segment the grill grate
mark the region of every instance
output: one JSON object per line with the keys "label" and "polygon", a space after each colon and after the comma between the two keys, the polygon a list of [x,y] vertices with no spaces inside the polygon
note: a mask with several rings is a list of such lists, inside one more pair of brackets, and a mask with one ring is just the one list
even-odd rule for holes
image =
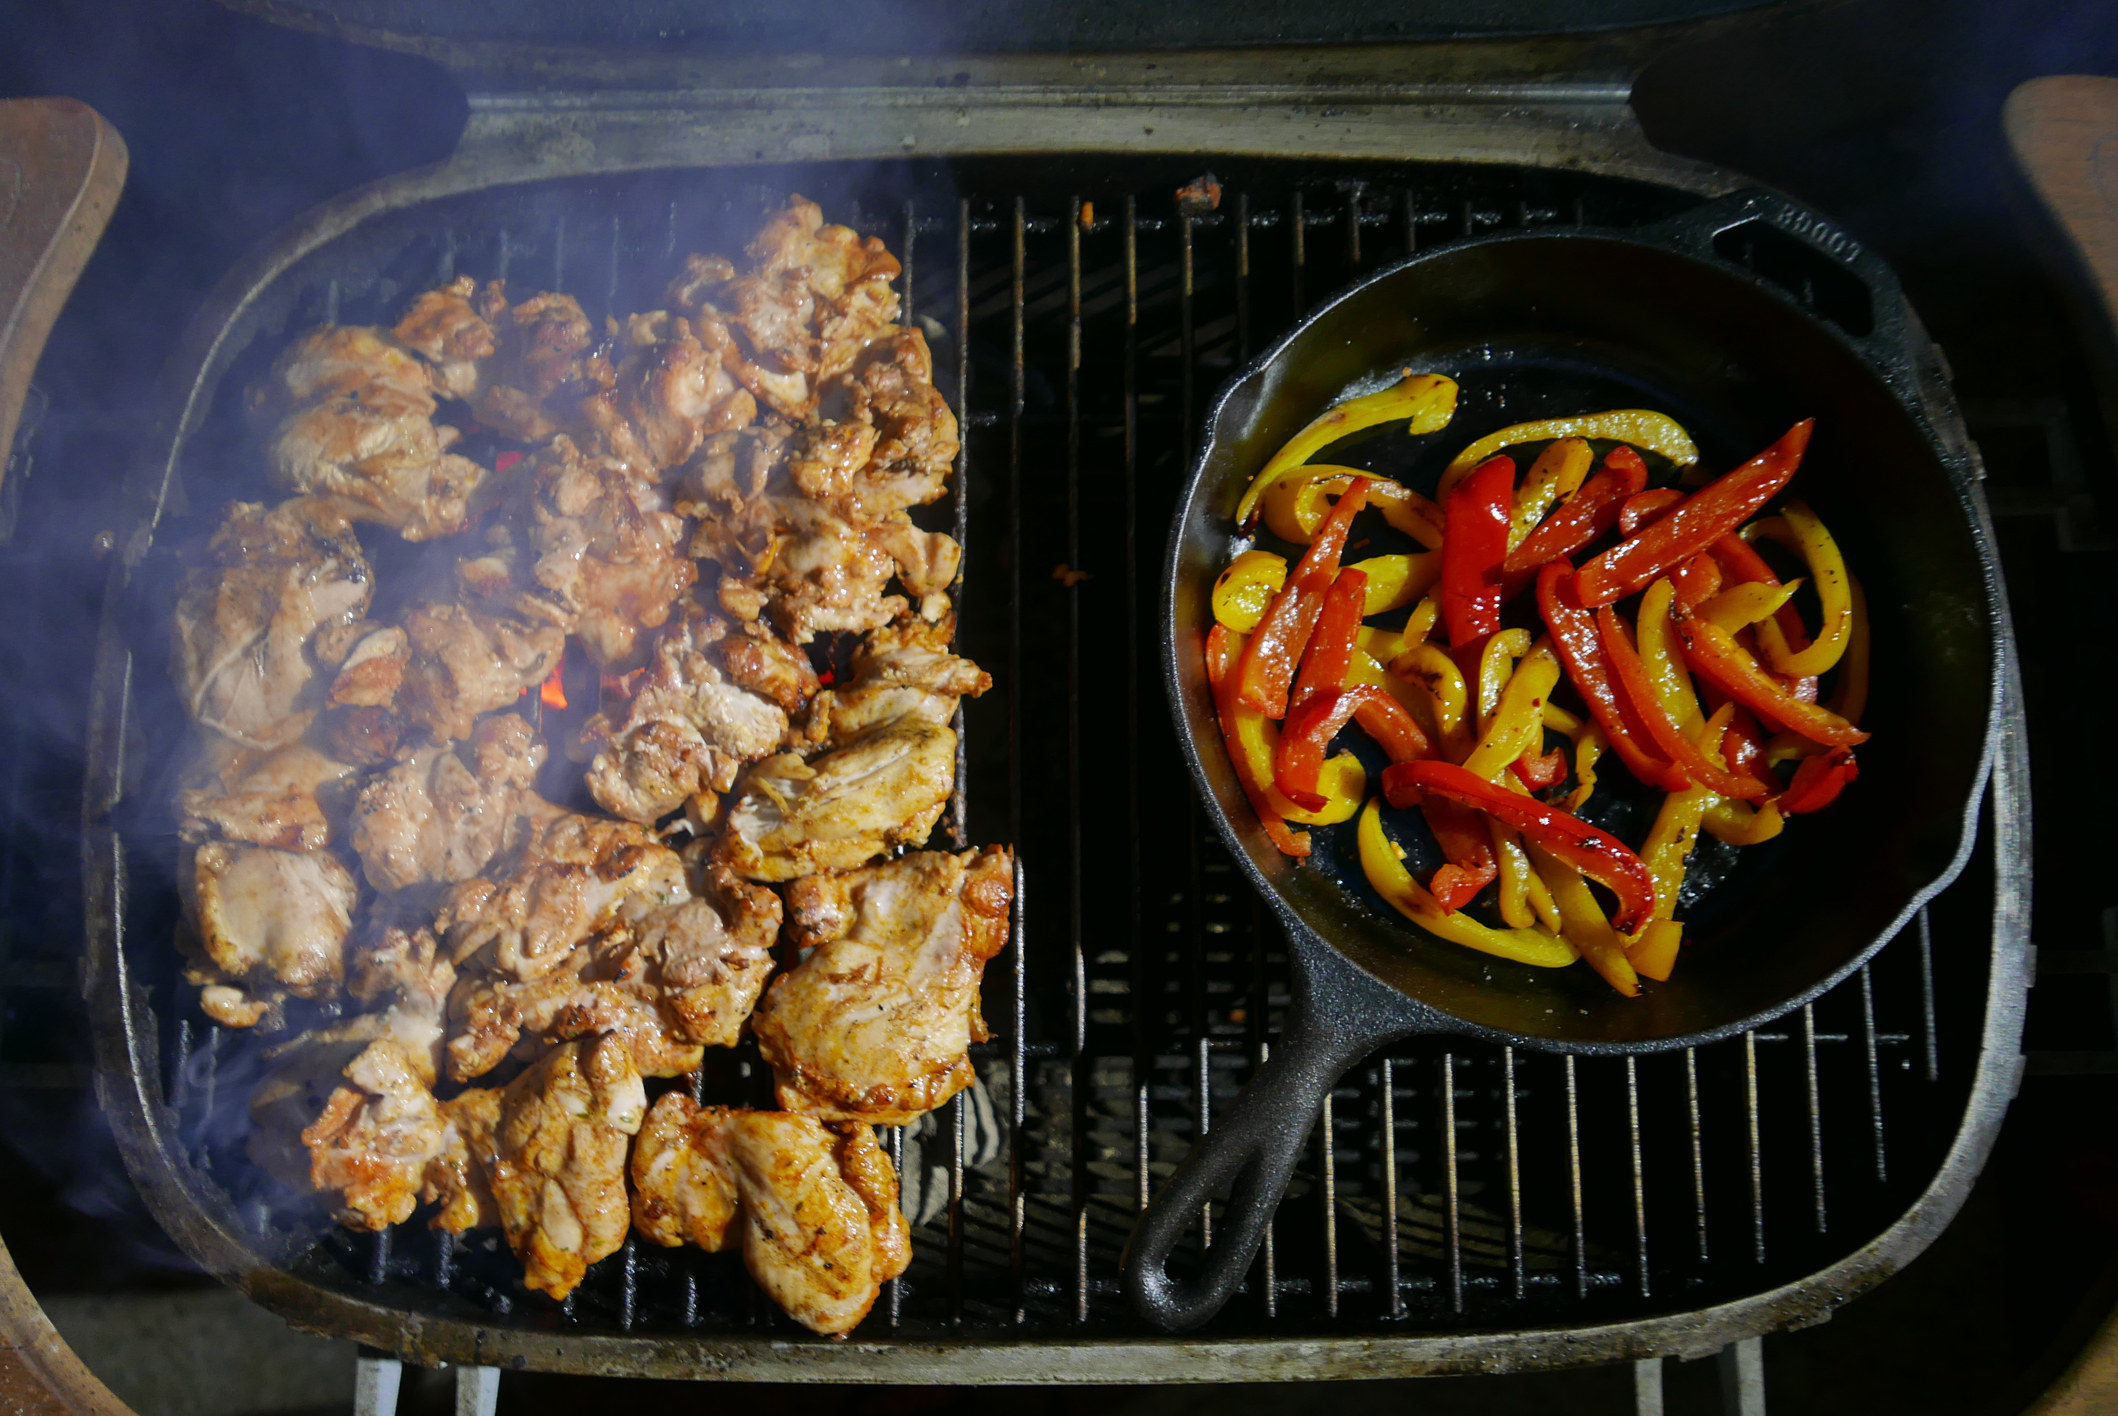
{"label": "grill grate", "polygon": [[[994,1136],[967,1095],[890,1149],[944,1170],[947,1200],[863,1333],[1052,1337],[1132,1330],[1118,1290],[1118,1258],[1138,1209],[1267,1055],[1288,993],[1285,947],[1194,803],[1158,688],[1151,581],[1206,396],[1313,301],[1373,266],[1454,236],[1519,225],[1639,225],[1689,203],[1666,189],[1565,173],[1432,167],[1359,170],[1242,163],[1214,213],[1179,212],[1170,193],[1189,174],[1146,159],[1040,173],[969,161],[726,176],[666,174],[489,191],[378,220],[305,261],[261,297],[184,459],[198,506],[161,531],[167,547],[233,493],[224,469],[244,465],[239,391],[302,323],[379,318],[413,290],[459,271],[574,291],[591,311],[645,307],[685,249],[728,248],[789,188],[887,240],[903,261],[906,316],[925,324],[965,430],[952,516],[967,549],[961,644],[996,677],[996,690],[965,715],[952,835],[1020,845],[1015,947],[987,977],[986,1013],[997,1040],[974,1050],[1000,1122]],[[1580,1060],[1440,1039],[1406,1045],[1355,1068],[1334,1091],[1243,1292],[1212,1329],[1223,1334],[1517,1329],[1688,1310],[1799,1280],[1883,1232],[1927,1185],[1960,1121],[1976,1057],[1991,905],[1978,868],[1860,975],[1772,1029],[1676,1055]],[[258,1235],[290,1245],[300,1277],[410,1306],[593,1332],[796,1334],[727,1257],[627,1243],[560,1309],[523,1292],[513,1259],[491,1232],[450,1239],[413,1226],[372,1238],[315,1230],[241,1158],[240,1128],[256,1044],[182,1014],[167,945],[174,908],[164,789],[131,789],[132,963],[163,1004],[167,1093],[198,1163]],[[766,1074],[748,1046],[688,1083],[719,1099],[757,1098]],[[144,595],[135,642],[160,643],[162,603]],[[175,740],[176,716],[145,713],[148,734]]]}

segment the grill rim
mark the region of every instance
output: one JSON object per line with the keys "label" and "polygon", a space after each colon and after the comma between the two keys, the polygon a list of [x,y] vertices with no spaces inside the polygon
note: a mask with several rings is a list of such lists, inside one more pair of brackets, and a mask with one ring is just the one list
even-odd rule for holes
{"label": "grill rim", "polygon": [[[230,274],[195,318],[165,377],[166,451],[137,465],[122,504],[129,531],[106,591],[91,692],[82,838],[87,935],[82,985],[90,1009],[96,1092],[132,1177],[157,1220],[200,1265],[300,1328],[361,1341],[423,1363],[459,1362],[608,1375],[823,1382],[889,1381],[943,1383],[1180,1381],[1496,1372],[1657,1356],[1697,1357],[1742,1337],[1813,1323],[1910,1262],[1954,1216],[1990,1151],[2021,1074],[2019,1047],[2028,982],[2029,806],[2025,732],[2013,635],[2000,636],[1999,747],[1986,797],[1993,893],[1990,954],[1979,1051],[1961,1121],[1929,1184],[1897,1219],[1858,1250],[1799,1280],[1706,1308],[1606,1323],[1422,1334],[1204,1338],[1062,1338],[983,1335],[814,1343],[777,1336],[664,1336],[548,1331],[519,1320],[470,1319],[393,1305],[332,1291],[286,1271],[234,1229],[175,1140],[175,1114],[161,1101],[159,1020],[124,956],[128,880],[114,812],[124,795],[132,655],[121,617],[127,583],[150,547],[187,442],[201,422],[228,336],[250,304],[302,256],[370,219],[445,196],[549,178],[745,164],[640,162],[589,157],[567,170],[455,161],[360,189],[314,210]],[[1611,173],[1699,194],[1757,185],[1650,151],[1659,179],[1630,158]],[[1502,154],[1485,148],[1479,162],[1534,171],[1551,165],[1551,151],[1532,145]],[[1923,395],[1942,383],[1939,360],[1908,308]],[[1922,400],[1939,434],[1969,451],[1968,437],[1946,397]],[[1232,146],[1230,156],[1291,156]]]}

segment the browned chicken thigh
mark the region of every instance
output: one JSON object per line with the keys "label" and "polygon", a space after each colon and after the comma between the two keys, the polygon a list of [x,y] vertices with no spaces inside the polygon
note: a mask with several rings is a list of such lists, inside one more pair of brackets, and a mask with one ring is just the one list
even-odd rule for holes
{"label": "browned chicken thigh", "polygon": [[367,880],[377,890],[392,891],[427,882],[460,882],[475,876],[500,849],[518,820],[547,750],[525,719],[505,712],[481,720],[461,750],[429,745],[400,752],[393,766],[371,778],[361,790],[352,812],[351,841],[361,858]]}

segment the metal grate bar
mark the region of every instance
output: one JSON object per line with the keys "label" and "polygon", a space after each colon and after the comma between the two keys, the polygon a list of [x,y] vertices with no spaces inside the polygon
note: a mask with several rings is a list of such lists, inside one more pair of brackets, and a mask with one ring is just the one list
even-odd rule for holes
{"label": "metal grate bar", "polygon": [[[1203,815],[1194,799],[1188,807],[1188,883],[1184,915],[1186,939],[1188,1013],[1194,1081],[1195,1137],[1203,1139],[1211,1129],[1211,1037],[1206,980],[1205,885],[1204,855],[1206,831]],[[1179,241],[1179,433],[1181,452],[1175,472],[1180,480],[1189,474],[1196,360],[1194,220],[1188,211],[1180,211],[1177,218]],[[1200,1206],[1199,1221],[1202,1251],[1212,1244],[1212,1205],[1208,1201]]]}
{"label": "metal grate bar", "polygon": [[1508,1236],[1508,1258],[1513,1298],[1519,1301],[1526,1295],[1527,1267],[1520,1155],[1520,1134],[1516,1072],[1517,1053],[1513,1045],[1502,1048],[1506,1161],[1509,1213]]}
{"label": "metal grate bar", "polygon": [[1321,1165],[1321,1185],[1319,1189],[1323,1238],[1324,1275],[1323,1282],[1326,1315],[1335,1319],[1339,1314],[1341,1291],[1338,1243],[1337,1206],[1337,1179],[1335,1145],[1335,1099],[1328,1091],[1323,1099],[1317,1131]]}
{"label": "metal grate bar", "polygon": [[1882,1091],[1878,1033],[1875,1020],[1874,987],[1870,966],[1864,965],[1859,973],[1863,1039],[1868,1086],[1876,1181],[1880,1184],[1887,1181],[1884,1108]]}
{"label": "metal grate bar", "polygon": [[[1267,926],[1264,905],[1253,895],[1249,912],[1253,945],[1248,1014],[1248,1032],[1253,1076],[1270,1057],[1269,1028],[1270,986],[1267,953]],[[1279,1207],[1275,1204],[1274,1213],[1265,1226],[1260,1258],[1263,1310],[1267,1318],[1276,1317],[1278,1294],[1276,1240]]]}
{"label": "metal grate bar", "polygon": [[1824,1142],[1814,1005],[1804,1005],[1801,1016],[1810,1142],[1810,1152],[1816,1229],[1820,1234],[1828,1228],[1824,1159]]}
{"label": "metal grate bar", "polygon": [[1384,1257],[1384,1272],[1389,1316],[1400,1319],[1404,1313],[1399,1245],[1398,1200],[1399,1195],[1396,1139],[1394,1063],[1386,1056],[1379,1065],[1383,1183],[1381,1208]]}
{"label": "metal grate bar", "polygon": [[1628,1115],[1632,1188],[1635,1224],[1635,1248],[1638,1289],[1643,1298],[1649,1296],[1651,1287],[1647,1222],[1646,1180],[1643,1162],[1640,1098],[1636,1057],[1628,1054],[1624,1059]]}
{"label": "metal grate bar", "polygon": [[1454,1052],[1443,1052],[1439,1063],[1442,1137],[1446,1215],[1446,1241],[1448,1261],[1451,1311],[1460,1314],[1464,1308],[1464,1283],[1461,1226],[1461,1200],[1458,1167],[1455,1056]]}
{"label": "metal grate bar", "polygon": [[1923,908],[1918,915],[1918,931],[1922,1005],[1925,1078],[1930,1083],[1937,1082],[1940,1077],[1932,933],[1929,910]]}
{"label": "metal grate bar", "polygon": [[1566,1118],[1572,1222],[1572,1254],[1575,1272],[1577,1298],[1586,1298],[1588,1290],[1588,1262],[1580,1139],[1577,1068],[1575,1058],[1570,1054],[1563,1057],[1566,1105]]}
{"label": "metal grate bar", "polygon": [[1743,1036],[1743,1063],[1754,1242],[1755,1260],[1762,1265],[1766,1260],[1766,1241],[1763,1174],[1757,1060],[1757,1032],[1748,1030]]}
{"label": "metal grate bar", "polygon": [[1708,1213],[1707,1209],[1705,1155],[1696,1048],[1686,1048],[1684,1054],[1688,1129],[1690,1138],[1692,1178],[1698,1262],[1703,1271],[1708,1262],[1709,1248]]}

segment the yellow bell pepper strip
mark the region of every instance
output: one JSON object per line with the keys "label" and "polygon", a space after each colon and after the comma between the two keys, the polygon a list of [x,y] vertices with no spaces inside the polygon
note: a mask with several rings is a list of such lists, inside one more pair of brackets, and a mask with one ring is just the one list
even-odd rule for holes
{"label": "yellow bell pepper strip", "polygon": [[1835,747],[1827,752],[1803,758],[1789,786],[1778,796],[1777,805],[1785,816],[1819,811],[1835,801],[1845,786],[1858,778],[1858,767],[1851,750]]}
{"label": "yellow bell pepper strip", "polygon": [[1518,833],[1494,819],[1487,818],[1486,825],[1499,862],[1498,910],[1504,923],[1514,928],[1531,928],[1541,922],[1530,901],[1530,881],[1535,875]]}
{"label": "yellow bell pepper strip", "polygon": [[1441,558],[1439,553],[1429,552],[1424,554],[1396,554],[1373,557],[1356,563],[1348,568],[1361,570],[1367,578],[1367,591],[1363,614],[1370,617],[1403,607],[1422,597],[1439,577]]}
{"label": "yellow bell pepper strip", "polygon": [[1361,685],[1320,691],[1293,708],[1284,723],[1275,760],[1275,784],[1282,795],[1305,810],[1322,810],[1329,802],[1318,786],[1326,746],[1348,721],[1357,720],[1393,761],[1411,761],[1428,753],[1427,737],[1405,708],[1380,687]]}
{"label": "yellow bell pepper strip", "polygon": [[1577,787],[1559,802],[1568,811],[1576,813],[1593,793],[1596,781],[1595,765],[1607,745],[1607,740],[1593,721],[1579,718],[1563,708],[1548,701],[1543,708],[1545,727],[1568,736],[1575,749],[1574,771]]}
{"label": "yellow bell pepper strip", "polygon": [[1215,619],[1233,632],[1247,635],[1255,630],[1271,601],[1284,585],[1287,574],[1287,563],[1284,557],[1259,549],[1250,549],[1238,554],[1216,579],[1211,598]]}
{"label": "yellow bell pepper strip", "polygon": [[1430,701],[1421,687],[1387,672],[1382,665],[1371,653],[1357,645],[1349,659],[1344,686],[1372,685],[1384,690],[1416,717],[1431,734],[1438,727],[1426,713]]}
{"label": "yellow bell pepper strip", "polygon": [[1569,557],[1604,534],[1615,524],[1623,503],[1645,485],[1648,469],[1633,449],[1622,446],[1612,449],[1601,468],[1572,499],[1538,525],[1525,540],[1509,552],[1503,564],[1503,578],[1511,595],[1545,564]]}
{"label": "yellow bell pepper strip", "polygon": [[1724,630],[1697,616],[1689,615],[1679,606],[1675,623],[1691,668],[1727,696],[1780,727],[1829,746],[1854,746],[1870,736],[1826,708],[1797,698],[1763,670]]}
{"label": "yellow bell pepper strip", "polygon": [[1687,432],[1667,415],[1649,410],[1627,409],[1544,420],[1510,426],[1476,441],[1457,455],[1443,472],[1436,495],[1441,498],[1473,467],[1503,449],[1525,443],[1572,437],[1613,441],[1658,454],[1680,468],[1696,463],[1700,453]]}
{"label": "yellow bell pepper strip", "polygon": [[1745,627],[1771,618],[1786,604],[1803,582],[1798,579],[1784,584],[1769,585],[1758,581],[1741,582],[1725,589],[1711,599],[1693,609],[1695,613],[1732,636]]}
{"label": "yellow bell pepper strip", "polygon": [[1216,624],[1207,641],[1207,664],[1224,738],[1239,779],[1276,847],[1288,855],[1305,856],[1310,848],[1306,833],[1289,831],[1286,824],[1331,825],[1350,819],[1366,796],[1366,772],[1353,752],[1342,752],[1324,762],[1316,790],[1328,800],[1325,808],[1309,812],[1283,797],[1273,782],[1279,745],[1279,725],[1234,699],[1233,686],[1243,647],[1242,638]]}
{"label": "yellow bell pepper strip", "polygon": [[1638,649],[1653,692],[1670,718],[1688,734],[1695,734],[1701,718],[1700,708],[1683,661],[1670,615],[1678,594],[1673,579],[1660,579],[1644,591],[1638,611]]}
{"label": "yellow bell pepper strip", "polygon": [[1540,608],[1568,677],[1584,700],[1608,742],[1638,779],[1666,791],[1681,790],[1691,782],[1688,776],[1656,752],[1637,710],[1613,678],[1594,615],[1581,606],[1574,592],[1574,570],[1565,560],[1548,563],[1539,573],[1537,591]]}
{"label": "yellow bell pepper strip", "polygon": [[1514,551],[1555,505],[1567,501],[1579,490],[1593,463],[1592,449],[1584,438],[1560,438],[1549,444],[1534,462],[1515,494],[1511,512],[1509,551]]}
{"label": "yellow bell pepper strip", "polygon": [[1566,923],[1568,941],[1576,946],[1592,968],[1619,993],[1630,998],[1639,995],[1637,975],[1628,957],[1621,935],[1606,918],[1600,904],[1589,890],[1581,872],[1533,843],[1530,847],[1532,860],[1550,887]]}
{"label": "yellow bell pepper strip", "polygon": [[1747,800],[1763,798],[1767,793],[1763,784],[1735,775],[1688,736],[1659,700],[1621,617],[1610,605],[1596,610],[1598,629],[1617,684],[1634,707],[1655,746],[1695,783],[1710,788],[1716,795]]}
{"label": "yellow bell pepper strip", "polygon": [[1407,648],[1430,639],[1434,628],[1439,620],[1439,602],[1430,595],[1415,606],[1402,632],[1402,647]]}
{"label": "yellow bell pepper strip", "polygon": [[1460,669],[1440,646],[1428,642],[1409,650],[1391,662],[1389,672],[1423,687],[1432,705],[1439,746],[1444,754],[1456,760],[1467,755],[1473,744],[1469,714],[1468,689]]}
{"label": "yellow bell pepper strip", "polygon": [[1681,503],[1625,541],[1587,562],[1579,571],[1577,588],[1584,606],[1593,609],[1643,589],[1648,583],[1737,529],[1785,485],[1799,467],[1815,424],[1813,419],[1801,421],[1755,458],[1692,493]]}
{"label": "yellow bell pepper strip", "polygon": [[[1640,850],[1640,858],[1654,880],[1655,902],[1648,921],[1671,919],[1705,810],[1719,798],[1715,790],[1703,783],[1666,795]],[[1734,709],[1725,703],[1697,732],[1695,748],[1703,754],[1713,756],[1719,766],[1719,745]]]}
{"label": "yellow bell pepper strip", "polygon": [[1781,651],[1767,638],[1760,638],[1776,671],[1790,677],[1820,676],[1836,665],[1850,641],[1852,614],[1850,579],[1841,553],[1825,526],[1803,502],[1790,500],[1782,508],[1781,517],[1764,519],[1753,528],[1754,535],[1776,540],[1802,556],[1821,604],[1822,622],[1819,633],[1806,648]]}
{"label": "yellow bell pepper strip", "polygon": [[1617,523],[1621,536],[1632,537],[1645,525],[1655,520],[1685,499],[1685,493],[1675,487],[1664,487],[1641,491],[1627,498],[1618,509]]}
{"label": "yellow bell pepper strip", "polygon": [[1542,707],[1560,678],[1561,667],[1549,647],[1541,646],[1524,656],[1500,693],[1476,746],[1462,764],[1466,771],[1494,783],[1520,758],[1541,748],[1543,731]]}
{"label": "yellow bell pepper strip", "polygon": [[1503,595],[1498,576],[1506,554],[1515,469],[1513,460],[1501,455],[1484,462],[1445,498],[1445,530],[1438,598],[1451,649],[1463,649],[1500,630]]}
{"label": "yellow bell pepper strip", "polygon": [[1673,971],[1684,928],[1683,923],[1673,920],[1657,920],[1646,926],[1637,942],[1628,945],[1627,954],[1629,962],[1639,976],[1658,982],[1666,982]]}
{"label": "yellow bell pepper strip", "polygon": [[1755,808],[1744,803],[1722,799],[1709,806],[1703,816],[1703,827],[1718,840],[1738,847],[1759,844],[1780,835],[1785,821],[1777,805],[1769,801]]}
{"label": "yellow bell pepper strip", "polygon": [[[1754,582],[1774,586],[1779,584],[1776,573],[1741,534],[1732,534],[1715,543],[1710,552],[1713,559],[1723,567],[1729,582]],[[1755,632],[1766,642],[1768,658],[1771,652],[1793,653],[1805,649],[1810,642],[1797,610],[1792,604],[1782,604],[1771,623]],[[1815,702],[1817,685],[1813,677],[1795,678],[1788,686],[1795,696],[1809,702]]]}
{"label": "yellow bell pepper strip", "polygon": [[[1532,849],[1544,851],[1598,881],[1615,894],[1620,905],[1615,927],[1628,934],[1651,913],[1655,900],[1654,881],[1638,857],[1614,837],[1549,804],[1486,781],[1458,765],[1432,759],[1393,764],[1383,772],[1384,797],[1400,808],[1437,799],[1488,814],[1519,831]],[[1576,910],[1556,881],[1539,867],[1557,894],[1559,907],[1571,922]]]}
{"label": "yellow bell pepper strip", "polygon": [[1363,571],[1351,567],[1340,571],[1326,593],[1289,699],[1290,713],[1320,691],[1337,690],[1345,684],[1365,601],[1366,577]]}
{"label": "yellow bell pepper strip", "polygon": [[1516,628],[1498,632],[1487,640],[1479,655],[1477,725],[1479,733],[1485,731],[1505,687],[1515,670],[1515,662],[1530,651],[1531,639],[1527,630]]}
{"label": "yellow bell pepper strip", "polygon": [[1857,724],[1865,710],[1869,688],[1870,631],[1868,609],[1864,592],[1858,581],[1849,576],[1851,599],[1851,621],[1847,651],[1842,659],[1839,680],[1828,707],[1847,721]]}
{"label": "yellow bell pepper strip", "polygon": [[[1333,499],[1344,492],[1354,478],[1369,475],[1356,469],[1326,464],[1313,464],[1291,470],[1274,483],[1259,503],[1262,521],[1276,535],[1295,544],[1307,544],[1327,514]],[[1427,497],[1386,479],[1370,478],[1369,504],[1394,528],[1433,551],[1443,543],[1441,510]]]}
{"label": "yellow bell pepper strip", "polygon": [[1238,700],[1274,719],[1284,717],[1295,673],[1323,607],[1324,598],[1338,576],[1340,558],[1353,519],[1364,502],[1367,482],[1357,478],[1337,505],[1268,608],[1255,633],[1249,639],[1236,675]]}
{"label": "yellow bell pepper strip", "polygon": [[1408,370],[1400,381],[1383,390],[1342,402],[1317,417],[1277,452],[1253,480],[1237,507],[1235,520],[1247,526],[1263,493],[1290,470],[1302,466],[1325,447],[1357,431],[1402,419],[1408,420],[1407,431],[1413,435],[1431,434],[1447,426],[1455,411],[1458,390],[1455,381],[1439,374],[1411,375]]}
{"label": "yellow bell pepper strip", "polygon": [[1431,895],[1417,884],[1403,864],[1400,849],[1390,840],[1381,823],[1379,801],[1371,800],[1363,811],[1357,831],[1358,849],[1365,875],[1381,897],[1410,920],[1441,939],[1508,960],[1537,967],[1564,968],[1580,958],[1578,951],[1565,941],[1539,929],[1492,929],[1466,914],[1444,910]]}

